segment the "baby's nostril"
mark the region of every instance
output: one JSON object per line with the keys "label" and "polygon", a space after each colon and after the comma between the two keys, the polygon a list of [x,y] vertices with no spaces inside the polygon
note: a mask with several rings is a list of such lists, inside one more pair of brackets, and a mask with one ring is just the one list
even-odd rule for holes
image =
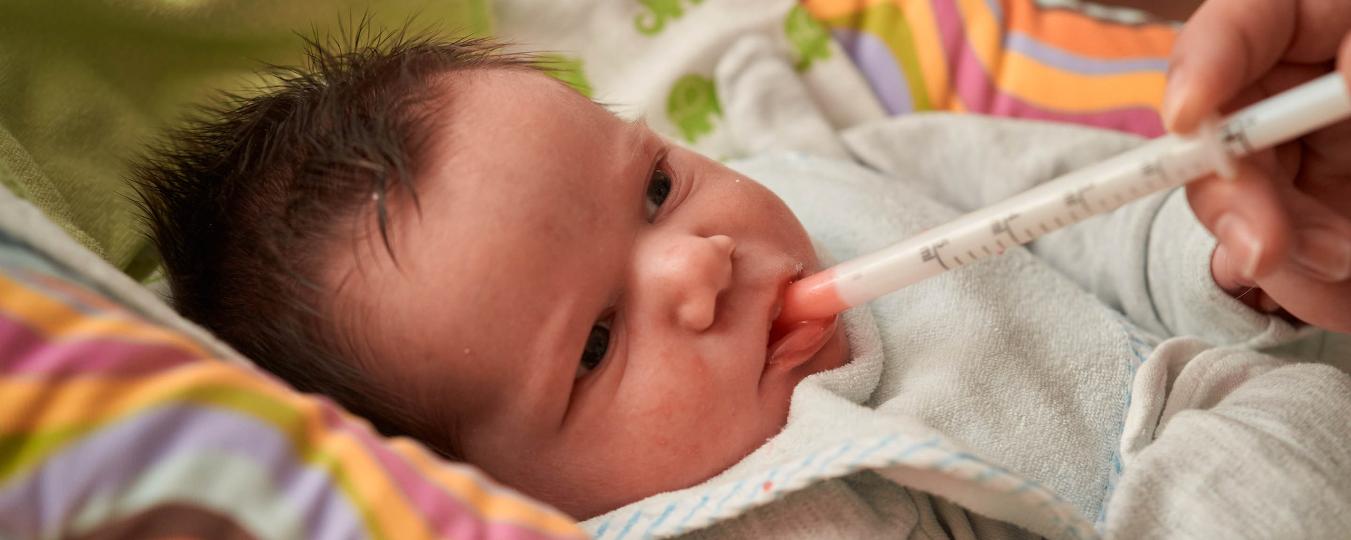
{"label": "baby's nostril", "polygon": [[707,329],[713,324],[715,317],[716,297],[692,299],[681,304],[677,312],[677,316],[681,325],[693,331],[702,331]]}

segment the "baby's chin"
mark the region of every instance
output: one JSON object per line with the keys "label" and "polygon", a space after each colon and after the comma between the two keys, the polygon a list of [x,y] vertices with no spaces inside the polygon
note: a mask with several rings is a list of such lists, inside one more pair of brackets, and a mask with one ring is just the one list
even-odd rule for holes
{"label": "baby's chin", "polygon": [[803,366],[809,371],[808,375],[831,370],[841,367],[848,363],[851,357],[846,332],[842,323],[837,323],[827,344]]}

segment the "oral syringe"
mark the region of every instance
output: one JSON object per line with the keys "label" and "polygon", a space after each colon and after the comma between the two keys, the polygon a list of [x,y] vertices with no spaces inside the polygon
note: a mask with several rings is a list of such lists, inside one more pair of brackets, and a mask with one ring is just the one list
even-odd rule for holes
{"label": "oral syringe", "polygon": [[1003,253],[1009,247],[1024,244],[1055,230],[1114,209],[1156,192],[1178,186],[1213,173],[1226,177],[1233,176],[1233,159],[1280,144],[1351,116],[1351,95],[1338,73],[1329,74],[1242,109],[1219,122],[1207,124],[1193,136],[1167,135],[1104,161],[1070,173],[881,250],[849,260],[789,285],[778,321],[784,323],[825,318],[933,276]]}

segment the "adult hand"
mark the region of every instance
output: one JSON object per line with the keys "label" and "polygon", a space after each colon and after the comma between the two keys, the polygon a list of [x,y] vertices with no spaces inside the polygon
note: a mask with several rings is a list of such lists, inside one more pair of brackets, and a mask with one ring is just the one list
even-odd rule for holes
{"label": "adult hand", "polygon": [[[1351,122],[1341,122],[1292,142],[1241,161],[1236,180],[1209,178],[1194,182],[1186,188],[1190,204],[1201,222],[1220,240],[1212,259],[1212,272],[1217,284],[1252,306],[1269,312],[1281,308],[1302,321],[1335,331],[1351,332]],[[1162,114],[1169,131],[1191,133],[1206,117],[1231,111],[1304,82],[1336,68],[1351,87],[1351,4],[1344,0],[1212,0],[1202,5],[1183,29],[1174,50]]]}

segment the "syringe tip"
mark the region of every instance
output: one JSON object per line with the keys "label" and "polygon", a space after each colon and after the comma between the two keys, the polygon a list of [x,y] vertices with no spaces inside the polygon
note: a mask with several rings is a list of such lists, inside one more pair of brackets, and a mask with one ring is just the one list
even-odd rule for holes
{"label": "syringe tip", "polygon": [[839,313],[850,307],[840,296],[834,281],[834,272],[828,270],[813,275],[791,284],[786,289],[782,309],[776,322],[784,324],[812,320],[823,319]]}

